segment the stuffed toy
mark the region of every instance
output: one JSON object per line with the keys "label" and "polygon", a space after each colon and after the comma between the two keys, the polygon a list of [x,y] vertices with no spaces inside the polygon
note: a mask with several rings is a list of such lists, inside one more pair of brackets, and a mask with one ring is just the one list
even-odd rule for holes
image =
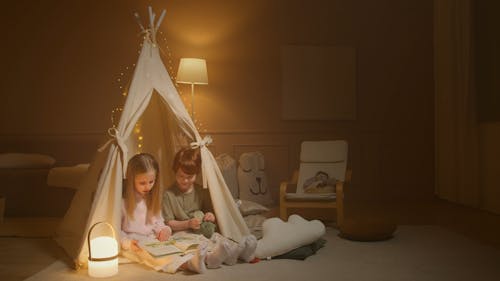
{"label": "stuffed toy", "polygon": [[263,154],[259,152],[248,152],[241,154],[239,159],[238,176],[238,180],[240,199],[256,202],[260,204],[268,206],[272,204],[272,199],[268,184],[265,168],[265,163]]}
{"label": "stuffed toy", "polygon": [[203,221],[204,213],[201,211],[195,211],[193,215],[193,217],[197,218],[203,222],[200,224],[200,228],[194,231],[194,233],[203,235],[207,238],[210,239],[215,231],[216,230],[216,226],[213,222]]}

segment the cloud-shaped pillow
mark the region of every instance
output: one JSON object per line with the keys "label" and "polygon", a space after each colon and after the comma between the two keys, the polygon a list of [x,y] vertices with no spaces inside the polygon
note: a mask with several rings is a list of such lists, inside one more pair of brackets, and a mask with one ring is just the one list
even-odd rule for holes
{"label": "cloud-shaped pillow", "polygon": [[291,215],[287,223],[276,217],[267,219],[263,224],[263,238],[258,241],[257,248],[255,253],[256,257],[262,259],[279,255],[286,253],[294,249],[314,242],[325,234],[325,227],[323,223],[318,220],[309,221],[297,215]]}

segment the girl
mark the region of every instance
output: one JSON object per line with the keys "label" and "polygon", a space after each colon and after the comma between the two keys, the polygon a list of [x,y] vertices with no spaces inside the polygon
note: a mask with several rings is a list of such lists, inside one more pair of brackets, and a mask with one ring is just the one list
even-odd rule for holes
{"label": "girl", "polygon": [[229,265],[233,265],[240,259],[246,262],[250,261],[254,258],[254,254],[257,244],[255,236],[251,235],[245,236],[239,243],[224,237],[218,233],[214,233],[216,218],[213,212],[211,212],[211,205],[208,190],[195,183],[197,175],[200,171],[201,167],[201,158],[199,149],[194,149],[187,147],[178,151],[174,157],[173,168],[176,180],[172,186],[163,193],[163,215],[167,224],[175,231],[191,230],[196,233],[201,233],[211,240],[216,244],[206,257],[205,261],[208,268],[218,268],[223,263]]}
{"label": "girl", "polygon": [[138,246],[138,241],[142,239],[155,238],[161,241],[165,241],[171,236],[172,232],[171,228],[165,225],[161,212],[161,196],[162,190],[159,186],[156,180],[159,172],[159,165],[152,155],[144,153],[133,156],[129,161],[126,176],[124,197],[122,201],[121,216],[121,240],[122,252],[124,256],[139,263],[143,263],[156,269],[165,271],[173,274],[179,267],[203,274],[206,269],[204,262],[203,262],[206,251],[204,245],[200,246],[194,255],[175,256],[169,256],[161,258],[154,258]]}

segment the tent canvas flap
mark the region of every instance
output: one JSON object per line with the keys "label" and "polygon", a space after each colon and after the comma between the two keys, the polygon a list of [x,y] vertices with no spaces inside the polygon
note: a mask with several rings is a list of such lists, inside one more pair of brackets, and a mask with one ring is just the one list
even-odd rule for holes
{"label": "tent canvas flap", "polygon": [[[128,161],[133,155],[141,151],[151,153],[161,165],[160,182],[165,187],[174,181],[173,174],[170,170],[173,156],[181,141],[177,140],[179,132],[184,132],[184,137],[200,145],[203,169],[202,176],[210,192],[221,234],[236,240],[250,233],[225,183],[214,157],[204,143],[185,107],[161,59],[158,46],[155,41],[155,34],[162,16],[155,26],[153,18],[150,28],[146,30],[143,44],[128,92],[118,126],[109,130],[111,138],[105,145],[98,150],[86,176],[82,181],[64,218],[56,234],[55,239],[74,261],[77,267],[86,265],[88,256],[87,237],[90,227],[97,222],[104,221],[111,223],[119,236],[121,225],[120,213],[123,181]],[[134,131],[139,121],[144,140],[140,149],[137,144],[137,135]]]}

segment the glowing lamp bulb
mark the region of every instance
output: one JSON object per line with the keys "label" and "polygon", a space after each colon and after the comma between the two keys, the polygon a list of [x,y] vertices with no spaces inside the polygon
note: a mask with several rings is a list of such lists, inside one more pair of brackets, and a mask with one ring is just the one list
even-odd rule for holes
{"label": "glowing lamp bulb", "polygon": [[[103,278],[113,276],[118,273],[118,243],[116,238],[108,236],[99,236],[88,240],[89,246],[88,270],[88,274],[92,277]],[[115,236],[114,233],[113,229],[113,236]],[[90,230],[89,237],[90,237]]]}

